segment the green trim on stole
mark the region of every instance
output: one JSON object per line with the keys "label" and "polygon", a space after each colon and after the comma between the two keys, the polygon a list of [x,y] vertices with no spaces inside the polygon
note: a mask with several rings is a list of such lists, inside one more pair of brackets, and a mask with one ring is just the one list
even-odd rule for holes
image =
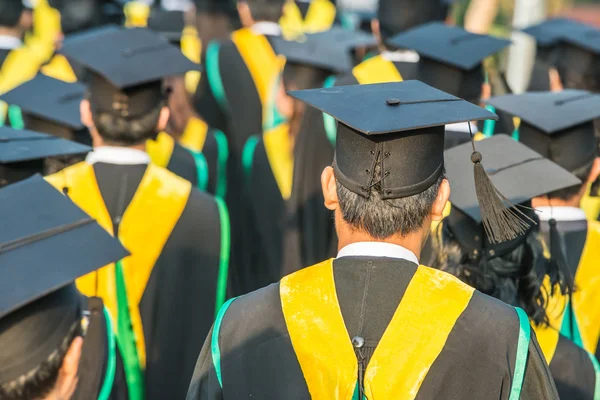
{"label": "green trim on stole", "polygon": [[197,188],[202,191],[206,191],[208,184],[209,178],[209,174],[207,161],[205,157],[201,152],[197,152],[193,150],[184,147],[185,151],[186,150],[192,155],[196,169],[197,179]]}
{"label": "green trim on stole", "polygon": [[252,170],[253,158],[257,144],[259,143],[261,137],[257,135],[251,135],[247,140],[244,146],[242,154],[242,163],[244,174],[246,184],[249,185],[251,177]]}
{"label": "green trim on stole", "polygon": [[560,333],[566,337],[571,340],[577,345],[582,348],[584,348],[583,342],[580,331],[578,325],[577,319],[575,315],[572,307],[572,303],[569,301],[566,306],[563,315],[564,315],[560,331]]}
{"label": "green trim on stole", "polygon": [[531,328],[529,323],[529,319],[525,311],[518,307],[514,307],[519,318],[520,327],[519,334],[516,357],[516,362],[512,385],[510,393],[509,400],[518,400],[520,397],[524,379],[528,355],[530,339],[531,337]]}
{"label": "green trim on stole", "polygon": [[600,364],[596,358],[595,355],[590,352],[586,351],[588,355],[589,356],[593,366],[595,374],[595,383],[593,400],[600,400]]}
{"label": "green trim on stole", "polygon": [[227,164],[229,156],[229,152],[228,141],[226,136],[223,132],[219,130],[215,130],[214,135],[218,148],[218,152],[217,179],[215,191],[215,195],[218,197],[225,198],[227,191]]}
{"label": "green trim on stole", "polygon": [[231,304],[236,298],[232,298],[225,303],[221,308],[218,313],[215,321],[211,338],[211,350],[213,365],[215,369],[216,376],[218,380],[220,387],[223,388],[222,380],[221,367],[221,356],[219,344],[219,337],[222,321],[226,312]]}
{"label": "green trim on stole", "polygon": [[230,221],[227,207],[223,199],[219,197],[214,197],[217,204],[219,215],[221,231],[221,239],[220,256],[218,277],[217,284],[216,303],[215,315],[217,315],[225,300],[226,296],[226,292],[228,275],[230,252]]}
{"label": "green trim on stole", "polygon": [[[324,127],[328,139],[334,148],[336,144],[337,129],[336,121],[333,117],[326,113],[322,113],[323,117]],[[324,88],[330,88],[335,86],[336,76],[333,75],[328,77],[325,81],[323,85]]]}
{"label": "green trim on stole", "polygon": [[206,52],[206,57],[205,66],[207,74],[205,76],[207,77],[210,88],[218,104],[223,112],[227,113],[229,109],[220,72],[219,63],[219,43],[215,41],[211,41],[207,47]]}
{"label": "green trim on stole", "polygon": [[97,400],[108,400],[111,394],[114,382],[116,367],[116,340],[113,328],[113,322],[108,310],[104,306],[104,316],[106,321],[107,331],[108,353],[108,357],[106,371],[103,383]]}

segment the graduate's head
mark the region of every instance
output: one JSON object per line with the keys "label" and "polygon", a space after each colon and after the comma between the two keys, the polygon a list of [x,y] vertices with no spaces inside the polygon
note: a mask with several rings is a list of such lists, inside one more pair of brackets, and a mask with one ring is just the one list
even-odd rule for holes
{"label": "graduate's head", "polygon": [[391,46],[416,50],[420,57],[419,66],[419,80],[446,92],[475,104],[480,104],[482,96],[482,88],[485,78],[483,62],[485,58],[501,50],[511,43],[507,40],[501,39],[486,35],[481,35],[470,33],[458,27],[449,26],[441,23],[431,23],[418,27],[396,36],[389,40]]}
{"label": "graduate's head", "polygon": [[143,145],[146,140],[155,138],[158,133],[164,129],[169,118],[169,112],[166,101],[169,90],[163,86],[163,79],[170,76],[178,76],[200,67],[182,54],[180,49],[173,45],[161,34],[145,28],[120,28],[114,27],[81,36],[66,42],[61,50],[65,56],[89,69],[88,93],[87,98],[81,102],[81,117],[84,124],[90,129],[95,145],[109,144],[125,146],[134,146]]}
{"label": "graduate's head", "polygon": [[396,35],[423,24],[434,21],[444,21],[448,13],[448,4],[443,0],[380,0],[378,5],[377,14],[377,18],[372,21],[371,28],[373,33],[379,40],[380,44],[387,46],[387,41]]}
{"label": "graduate's head", "polygon": [[0,215],[4,227],[0,240],[1,285],[0,298],[0,398],[8,400],[69,399],[75,391],[78,380],[77,372],[82,350],[83,341],[88,325],[87,300],[76,288],[74,280],[103,266],[129,255],[122,245],[64,195],[39,176],[0,189],[0,200],[3,204]]}
{"label": "graduate's head", "polygon": [[[487,101],[499,110],[520,118],[519,133],[519,141],[533,150],[564,168],[579,178],[580,182],[569,187],[547,193],[545,197],[561,202],[566,202],[577,207],[590,184],[596,182],[600,173],[600,162],[598,148],[599,142],[595,132],[594,120],[600,116],[600,95],[580,90],[565,90],[561,92],[536,92],[517,95],[498,96]],[[538,199],[534,199],[534,206],[539,205]]]}
{"label": "graduate's head", "polygon": [[[442,219],[444,209],[450,194],[450,187],[444,172],[444,137],[446,124],[497,117],[488,111],[417,81],[405,81],[381,84],[345,86],[291,93],[296,97],[338,119],[334,162],[322,173],[322,187],[326,207],[334,212],[340,245],[359,240],[397,241],[412,247],[417,255],[429,232],[431,223]],[[475,152],[472,157],[465,156],[465,163],[481,164],[481,155]],[[498,232],[497,238],[506,233]],[[484,183],[481,188],[489,188]]]}
{"label": "graduate's head", "polygon": [[550,279],[551,284],[565,293],[572,291],[572,277],[567,267],[546,260],[542,244],[539,239],[538,218],[531,206],[531,199],[550,190],[556,190],[578,183],[578,179],[563,168],[506,135],[499,134],[476,143],[479,150],[487,161],[486,167],[495,187],[503,193],[508,201],[522,206],[518,211],[532,223],[512,240],[498,243],[490,243],[477,204],[476,190],[471,179],[464,172],[464,157],[472,151],[470,142],[445,151],[445,159],[448,176],[453,189],[450,199],[452,205],[451,212],[434,231],[433,240],[436,259],[432,266],[450,272],[482,292],[497,298],[509,304],[523,308],[537,325],[547,321],[545,310],[545,294],[541,288],[546,274]]}
{"label": "graduate's head", "polygon": [[0,30],[13,30],[23,32],[30,27],[31,17],[31,11],[25,7],[22,0],[0,0]]}
{"label": "graduate's head", "polygon": [[286,0],[238,0],[237,4],[237,8],[240,19],[243,26],[248,27],[252,26],[254,23],[263,21],[268,22],[278,22],[283,14],[283,7]]}
{"label": "graduate's head", "polygon": [[[565,42],[560,46],[559,55],[557,58],[556,67],[564,88],[588,90],[594,92],[600,92],[600,45],[596,50],[592,51],[577,45]],[[600,31],[594,30],[593,32],[600,39]]]}

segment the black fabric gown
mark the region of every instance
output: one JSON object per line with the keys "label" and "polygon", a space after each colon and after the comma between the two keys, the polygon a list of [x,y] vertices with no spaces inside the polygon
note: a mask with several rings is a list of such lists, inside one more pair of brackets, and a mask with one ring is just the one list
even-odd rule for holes
{"label": "black fabric gown", "polygon": [[[280,284],[277,283],[234,300],[222,319],[218,341],[220,356],[220,377],[217,376],[211,350],[211,335],[207,340],[200,355],[188,394],[188,400],[257,398],[262,399],[311,399],[306,382],[293,347],[283,314],[280,296]],[[519,322],[514,309],[497,300],[475,291],[466,308],[458,318],[447,339],[441,352],[433,362],[416,395],[415,399],[508,399],[514,372]],[[417,269],[417,265],[405,260],[371,257],[345,257],[333,261],[333,270],[337,299],[349,339],[359,335],[364,338],[366,359],[368,363]],[[520,399],[558,399],[555,387],[534,334],[532,332]],[[219,377],[224,384],[222,390]]]}

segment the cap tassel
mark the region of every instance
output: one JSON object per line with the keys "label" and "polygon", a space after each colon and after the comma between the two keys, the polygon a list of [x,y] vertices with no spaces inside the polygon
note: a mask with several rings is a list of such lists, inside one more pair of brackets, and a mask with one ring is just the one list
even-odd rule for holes
{"label": "cap tassel", "polygon": [[550,258],[550,264],[547,273],[551,283],[551,290],[550,294],[554,295],[556,283],[558,284],[560,289],[561,294],[565,295],[573,293],[574,282],[572,274],[567,263],[562,249],[560,237],[557,227],[557,222],[553,217],[548,221],[550,228],[549,236]]}
{"label": "cap tassel", "polygon": [[526,220],[535,223],[534,221],[522,212],[511,202],[499,192],[492,182],[485,170],[482,164],[482,154],[476,151],[470,124],[469,122],[469,127],[473,149],[471,156],[471,160],[474,165],[474,176],[476,193],[480,208],[482,222],[487,236],[490,243],[497,243],[514,239],[523,234],[530,228],[530,224]]}

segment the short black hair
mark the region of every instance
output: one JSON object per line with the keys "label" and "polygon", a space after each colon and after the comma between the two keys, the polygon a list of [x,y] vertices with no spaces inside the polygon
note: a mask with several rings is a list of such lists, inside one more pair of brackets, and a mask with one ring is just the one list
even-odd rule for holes
{"label": "short black hair", "polygon": [[127,146],[132,146],[142,144],[151,139],[155,139],[158,133],[157,126],[160,116],[162,108],[166,105],[166,101],[161,101],[155,106],[141,117],[133,118],[117,116],[107,112],[92,108],[92,118],[97,131],[102,138],[108,143]]}
{"label": "short black hair", "polygon": [[565,201],[567,201],[571,199],[579,193],[584,185],[587,185],[587,181],[589,177],[592,170],[595,157],[584,165],[570,172],[582,181],[582,183],[577,185],[565,188],[548,193],[546,197],[553,199],[559,199]]}
{"label": "short black hair", "polygon": [[[368,199],[353,192],[337,181],[337,193],[343,220],[356,230],[365,232],[377,239],[384,239],[399,234],[403,236],[416,232],[422,227],[433,206],[438,194],[439,188],[446,176],[443,172],[438,179],[426,190],[418,194],[398,199],[382,199],[379,184],[374,186]],[[376,163],[374,174],[374,183],[381,178],[381,163]]]}
{"label": "short black hair", "polygon": [[247,4],[248,4],[252,17],[256,21],[261,21],[278,22],[281,17],[283,13],[283,7],[286,0],[238,0]]}
{"label": "short black hair", "polygon": [[81,322],[77,321],[73,325],[61,344],[58,349],[51,353],[47,359],[32,370],[11,381],[0,383],[0,399],[5,400],[23,400],[38,399],[46,397],[55,387],[59,372],[65,357],[74,339],[79,336],[83,336]]}

